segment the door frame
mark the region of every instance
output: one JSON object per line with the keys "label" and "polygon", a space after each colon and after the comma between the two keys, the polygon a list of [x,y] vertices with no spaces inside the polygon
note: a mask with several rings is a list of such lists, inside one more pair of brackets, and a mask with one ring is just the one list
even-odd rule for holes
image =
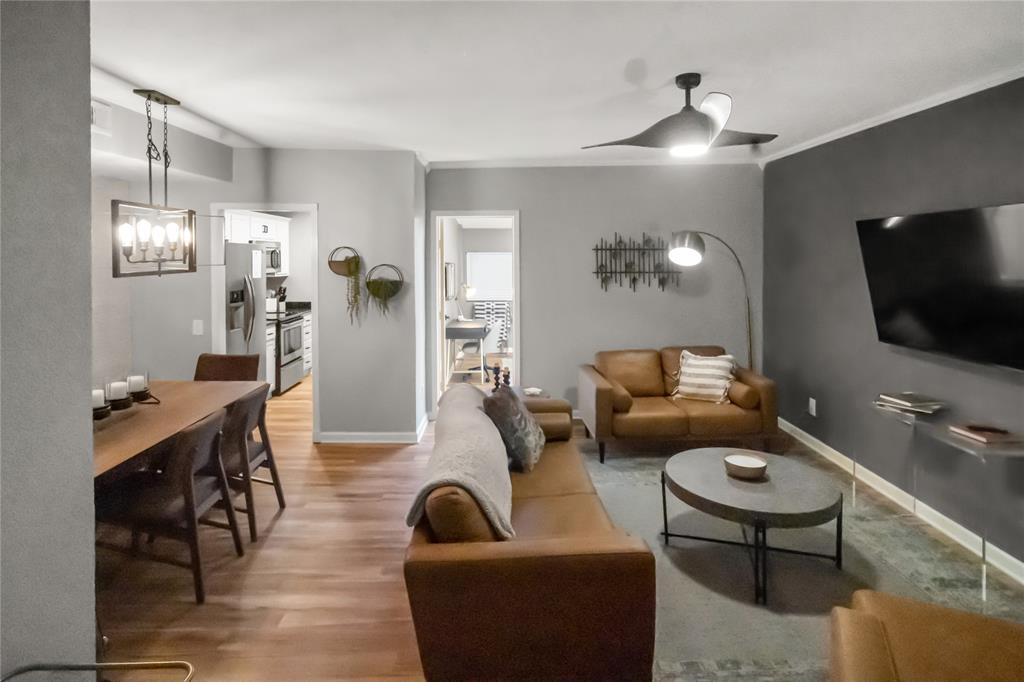
{"label": "door frame", "polygon": [[211,215],[219,219],[211,220],[209,252],[213,256],[219,254],[219,263],[210,258],[211,272],[211,327],[212,353],[223,353],[226,346],[224,293],[225,289],[224,252],[224,211],[233,209],[240,210],[295,212],[308,213],[312,217],[314,270],[312,303],[313,309],[312,321],[313,343],[313,419],[312,442],[320,442],[320,349],[319,312],[319,250],[318,203],[250,202],[216,202],[211,204]]}
{"label": "door frame", "polygon": [[436,419],[438,401],[442,390],[440,370],[446,347],[442,322],[444,311],[443,265],[440,255],[443,244],[443,232],[440,221],[446,218],[494,216],[511,217],[513,222],[513,316],[512,333],[514,338],[512,365],[512,376],[517,383],[521,383],[522,370],[523,366],[520,303],[522,296],[520,270],[520,212],[517,208],[496,210],[431,210],[428,243],[433,250],[429,262],[433,272],[433,284],[432,309],[428,324],[428,334],[434,341],[429,365],[432,369],[433,380],[428,382],[427,392],[428,416],[430,420]]}

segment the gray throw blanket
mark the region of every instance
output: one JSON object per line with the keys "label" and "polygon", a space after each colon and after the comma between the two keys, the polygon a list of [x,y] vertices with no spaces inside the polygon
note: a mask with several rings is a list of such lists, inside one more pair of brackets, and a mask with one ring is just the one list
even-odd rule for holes
{"label": "gray throw blanket", "polygon": [[439,403],[439,409],[435,427],[435,445],[428,466],[426,481],[417,493],[406,519],[408,526],[415,526],[423,516],[427,498],[433,490],[446,486],[458,486],[473,497],[498,536],[507,540],[515,535],[511,522],[511,483],[506,450],[499,432],[482,408],[484,395],[480,390],[468,385],[456,385],[446,391]]}

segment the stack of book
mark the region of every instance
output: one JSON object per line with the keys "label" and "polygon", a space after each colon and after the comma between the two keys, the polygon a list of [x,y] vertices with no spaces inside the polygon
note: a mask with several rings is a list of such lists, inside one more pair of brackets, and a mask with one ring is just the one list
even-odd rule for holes
{"label": "stack of book", "polygon": [[957,424],[948,426],[950,433],[988,445],[1007,444],[1021,444],[1024,440],[1021,434],[1010,432],[1000,427],[982,424]]}
{"label": "stack of book", "polygon": [[874,404],[878,408],[905,414],[933,414],[944,408],[945,404],[941,401],[928,396],[912,392],[891,392],[889,393],[880,393]]}

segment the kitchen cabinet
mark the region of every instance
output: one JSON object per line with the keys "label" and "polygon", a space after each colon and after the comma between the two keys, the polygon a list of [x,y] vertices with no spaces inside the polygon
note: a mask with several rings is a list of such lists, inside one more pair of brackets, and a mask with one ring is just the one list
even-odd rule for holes
{"label": "kitchen cabinet", "polygon": [[248,212],[240,211],[225,211],[225,223],[224,240],[230,243],[249,243],[250,239],[250,227],[251,219]]}
{"label": "kitchen cabinet", "polygon": [[312,371],[313,355],[312,312],[303,315],[302,333],[303,339],[303,367],[304,375],[308,375]]}
{"label": "kitchen cabinet", "polygon": [[272,393],[276,388],[276,352],[277,346],[276,325],[270,323],[266,330],[266,349],[265,364],[266,370],[265,381],[270,384]]}

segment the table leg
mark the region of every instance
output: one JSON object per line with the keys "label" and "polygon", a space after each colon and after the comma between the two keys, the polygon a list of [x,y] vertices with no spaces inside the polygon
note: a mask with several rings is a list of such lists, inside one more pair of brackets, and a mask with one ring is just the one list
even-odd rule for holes
{"label": "table leg", "polygon": [[663,528],[664,530],[663,535],[665,544],[667,547],[669,540],[668,529],[667,506],[665,476],[665,472],[661,471],[661,491],[663,507]]}
{"label": "table leg", "polygon": [[842,569],[843,537],[843,498],[841,494],[839,512],[836,519],[836,546],[835,559],[836,567],[841,570]]}
{"label": "table leg", "polygon": [[761,572],[760,579],[761,587],[760,591],[762,604],[767,604],[768,559],[767,536],[767,529],[764,523],[759,524],[760,536],[760,550],[761,554],[760,565]]}
{"label": "table leg", "polygon": [[760,564],[761,559],[759,527],[755,525],[753,530],[754,534],[753,569],[754,573],[755,603],[761,603],[761,597]]}

